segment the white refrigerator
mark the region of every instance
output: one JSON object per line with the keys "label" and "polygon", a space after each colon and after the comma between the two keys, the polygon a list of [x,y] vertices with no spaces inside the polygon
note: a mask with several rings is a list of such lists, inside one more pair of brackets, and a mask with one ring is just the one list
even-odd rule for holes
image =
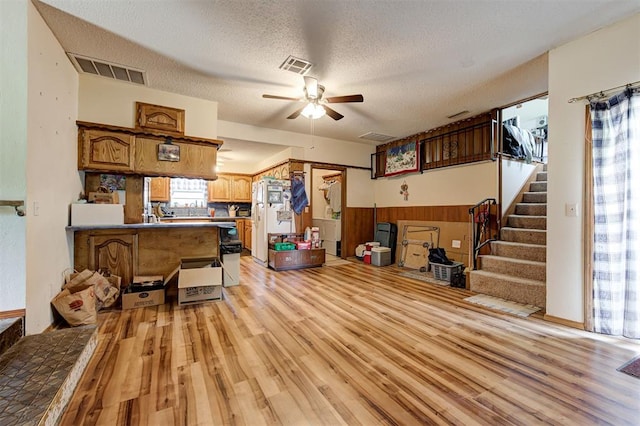
{"label": "white refrigerator", "polygon": [[268,261],[268,233],[295,233],[295,225],[294,214],[291,205],[291,185],[289,180],[263,179],[252,183],[252,220],[253,224],[252,235],[252,255],[255,261],[267,267]]}

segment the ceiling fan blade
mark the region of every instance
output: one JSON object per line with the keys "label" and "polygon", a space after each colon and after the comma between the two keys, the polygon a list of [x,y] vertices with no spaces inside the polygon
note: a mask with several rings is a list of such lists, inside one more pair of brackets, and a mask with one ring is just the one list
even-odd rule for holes
{"label": "ceiling fan blade", "polygon": [[325,110],[327,114],[328,115],[336,121],[342,119],[344,116],[332,109],[325,105],[322,105],[322,106]]}
{"label": "ceiling fan blade", "polygon": [[280,96],[275,95],[263,94],[262,97],[264,98],[271,99],[286,100],[295,101],[299,101],[300,99],[301,98],[296,98]]}
{"label": "ceiling fan blade", "polygon": [[318,97],[318,83],[316,78],[304,76],[305,86],[308,98],[317,99]]}
{"label": "ceiling fan blade", "polygon": [[363,95],[359,94],[355,95],[339,96],[325,98],[326,101],[330,103],[338,103],[359,102],[363,102],[364,100]]}
{"label": "ceiling fan blade", "polygon": [[298,117],[301,113],[304,108],[305,107],[303,107],[293,112],[289,117],[288,115],[287,119],[294,119]]}

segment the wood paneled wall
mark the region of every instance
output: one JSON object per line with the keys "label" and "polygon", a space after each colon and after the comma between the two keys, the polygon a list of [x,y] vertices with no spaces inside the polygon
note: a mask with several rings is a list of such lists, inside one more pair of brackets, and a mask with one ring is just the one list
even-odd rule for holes
{"label": "wood paneled wall", "polygon": [[440,221],[443,222],[469,222],[469,215],[468,211],[471,205],[454,205],[452,206],[424,206],[402,207],[385,207],[377,209],[377,222],[387,222],[396,223],[400,220]]}
{"label": "wood paneled wall", "polygon": [[355,255],[355,248],[360,244],[373,240],[374,236],[374,208],[361,208],[347,207],[342,209],[342,219],[345,223],[342,243],[342,257],[351,257]]}

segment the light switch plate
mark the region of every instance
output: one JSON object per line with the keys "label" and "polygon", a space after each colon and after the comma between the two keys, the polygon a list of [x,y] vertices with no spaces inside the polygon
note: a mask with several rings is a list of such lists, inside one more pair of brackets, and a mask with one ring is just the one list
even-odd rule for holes
{"label": "light switch plate", "polygon": [[565,215],[568,217],[577,217],[578,215],[578,207],[576,203],[566,203],[565,206]]}
{"label": "light switch plate", "polygon": [[461,246],[461,241],[459,240],[452,240],[452,248],[460,248]]}

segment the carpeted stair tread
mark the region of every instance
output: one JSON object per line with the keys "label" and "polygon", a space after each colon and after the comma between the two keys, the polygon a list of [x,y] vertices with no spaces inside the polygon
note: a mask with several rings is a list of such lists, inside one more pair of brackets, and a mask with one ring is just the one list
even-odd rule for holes
{"label": "carpeted stair tread", "polygon": [[522,278],[481,270],[476,270],[470,272],[470,290],[479,293],[498,297],[520,303],[529,304],[543,308],[546,306],[546,284],[542,281]]}
{"label": "carpeted stair tread", "polygon": [[481,267],[483,271],[492,272],[521,278],[530,279],[541,281],[546,281],[546,262],[533,261],[529,260],[510,258],[492,255],[483,255],[479,257]]}
{"label": "carpeted stair tread", "polygon": [[546,245],[546,230],[503,227],[501,230],[501,240],[522,243]]}
{"label": "carpeted stair tread", "polygon": [[547,181],[547,172],[543,172],[545,171],[541,172],[538,172],[536,176],[536,181]]}
{"label": "carpeted stair tread", "polygon": [[24,337],[3,354],[0,358],[0,425],[23,425],[56,424],[75,388],[97,344],[97,330],[94,325],[53,331]]}
{"label": "carpeted stair tread", "polygon": [[547,190],[547,182],[545,181],[535,181],[530,183],[529,191],[532,192],[546,192]]}
{"label": "carpeted stair tread", "polygon": [[510,215],[507,219],[507,227],[517,228],[536,229],[546,230],[546,216],[519,215]]}
{"label": "carpeted stair tread", "polygon": [[528,203],[546,203],[547,201],[547,192],[545,191],[534,192],[528,191],[523,194],[523,202]]}
{"label": "carpeted stair tread", "polygon": [[503,241],[498,240],[491,243],[491,251],[493,255],[504,257],[522,259],[542,262],[546,262],[546,245],[523,243],[519,242]]}
{"label": "carpeted stair tread", "polygon": [[542,216],[546,217],[547,213],[547,203],[516,203],[515,213],[516,215],[533,216]]}

